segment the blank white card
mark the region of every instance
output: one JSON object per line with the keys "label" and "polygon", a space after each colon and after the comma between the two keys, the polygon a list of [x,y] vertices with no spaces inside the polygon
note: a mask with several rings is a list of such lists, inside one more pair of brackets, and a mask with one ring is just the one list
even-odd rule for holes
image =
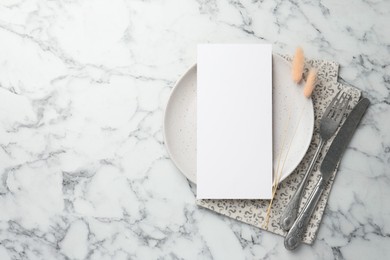
{"label": "blank white card", "polygon": [[197,85],[197,199],[270,199],[272,194],[272,74],[272,46],[267,44],[203,44],[198,46]]}

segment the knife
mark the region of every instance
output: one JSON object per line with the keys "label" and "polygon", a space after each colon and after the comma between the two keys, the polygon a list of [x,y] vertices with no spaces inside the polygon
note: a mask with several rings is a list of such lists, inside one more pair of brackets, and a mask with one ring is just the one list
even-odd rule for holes
{"label": "knife", "polygon": [[367,98],[362,98],[351,112],[339,130],[323,160],[320,169],[321,174],[320,178],[302,210],[286,236],[284,242],[285,248],[289,250],[293,250],[299,246],[301,242],[307,226],[320,198],[322,193],[325,189],[326,185],[340,161],[344,152],[350,141],[361,119],[370,103]]}

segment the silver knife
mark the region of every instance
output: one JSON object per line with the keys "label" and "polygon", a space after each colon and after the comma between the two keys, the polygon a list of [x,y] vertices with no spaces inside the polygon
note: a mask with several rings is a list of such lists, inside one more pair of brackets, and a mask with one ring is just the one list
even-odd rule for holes
{"label": "silver knife", "polygon": [[320,198],[322,193],[325,189],[326,185],[340,161],[342,156],[352,137],[361,119],[370,103],[367,98],[363,98],[353,109],[339,130],[321,164],[320,170],[321,176],[315,187],[298,217],[287,234],[284,241],[285,248],[289,250],[293,250],[299,246],[301,242],[307,226]]}

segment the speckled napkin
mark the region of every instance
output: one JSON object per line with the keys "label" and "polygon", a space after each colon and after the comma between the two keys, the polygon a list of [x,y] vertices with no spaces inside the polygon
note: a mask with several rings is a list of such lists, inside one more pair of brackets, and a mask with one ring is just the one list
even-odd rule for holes
{"label": "speckled napkin", "polygon": [[[267,209],[269,204],[269,200],[198,200],[196,204],[235,219],[280,235],[285,236],[286,232],[280,228],[279,223],[280,216],[283,210],[295,191],[305,172],[319,142],[319,126],[320,120],[327,106],[338,91],[342,89],[350,94],[352,98],[350,104],[350,108],[356,105],[362,93],[356,88],[342,84],[337,81],[339,64],[322,60],[308,60],[305,65],[305,76],[309,68],[314,67],[318,69],[318,80],[315,91],[312,97],[313,98],[315,117],[315,122],[313,138],[307,153],[302,161],[292,174],[279,185],[272,207],[268,228],[263,227]],[[337,170],[336,169],[327,186],[311,219],[308,227],[303,239],[304,243],[311,244],[314,242],[322,217]],[[319,164],[322,160],[334,137],[325,144],[325,145],[315,167],[308,181],[304,196],[301,203],[301,210],[303,206],[314,187],[320,175],[319,168]],[[290,57],[284,56],[287,60],[291,61]]]}

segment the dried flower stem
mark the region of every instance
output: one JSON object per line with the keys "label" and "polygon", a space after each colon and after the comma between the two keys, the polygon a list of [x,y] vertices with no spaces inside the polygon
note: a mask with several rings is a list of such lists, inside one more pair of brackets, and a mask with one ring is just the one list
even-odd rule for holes
{"label": "dried flower stem", "polygon": [[[266,212],[265,222],[264,223],[263,228],[266,229],[268,228],[269,220],[272,207],[273,201],[275,197],[277,189],[278,188],[281,177],[282,172],[291,147],[291,145],[295,137],[301,121],[305,107],[301,108],[301,113],[298,122],[297,126],[295,128],[294,133],[290,141],[286,152],[283,160],[282,167],[277,175],[277,178],[275,179],[272,192],[273,192],[269,205]],[[291,115],[291,111],[289,115],[288,124],[286,125],[289,125]],[[280,159],[281,156],[279,156],[278,165],[277,169],[279,167]],[[284,135],[284,139],[285,141],[286,135],[286,131],[284,131],[285,137]],[[284,141],[283,142],[282,148],[284,148]],[[283,153],[282,149],[280,154],[282,154]]]}

